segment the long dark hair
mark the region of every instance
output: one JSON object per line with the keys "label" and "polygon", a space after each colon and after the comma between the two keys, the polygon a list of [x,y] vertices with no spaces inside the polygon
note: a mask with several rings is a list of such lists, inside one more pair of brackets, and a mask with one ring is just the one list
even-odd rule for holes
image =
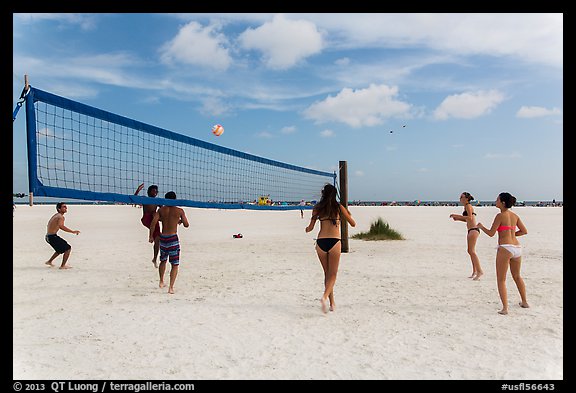
{"label": "long dark hair", "polygon": [[512,196],[510,193],[506,192],[503,192],[499,194],[499,198],[501,202],[505,205],[506,208],[510,208],[514,206],[516,202],[516,197]]}
{"label": "long dark hair", "polygon": [[327,217],[335,220],[335,219],[339,217],[339,203],[336,198],[337,194],[337,188],[331,184],[327,183],[323,188],[321,192],[322,193],[320,201],[315,205],[313,210],[315,215],[321,218]]}

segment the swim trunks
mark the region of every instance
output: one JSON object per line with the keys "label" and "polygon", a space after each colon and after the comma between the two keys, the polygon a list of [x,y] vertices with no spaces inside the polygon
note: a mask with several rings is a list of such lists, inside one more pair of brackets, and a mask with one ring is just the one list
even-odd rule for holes
{"label": "swim trunks", "polygon": [[[144,226],[148,228],[150,228],[150,223],[151,225],[154,215],[155,214],[149,213],[144,213],[142,218],[141,221]],[[154,239],[160,235],[160,226],[159,222],[157,222],[153,232],[153,237]]]}
{"label": "swim trunks", "polygon": [[45,237],[46,242],[51,245],[54,250],[59,254],[60,254],[64,253],[70,249],[71,249],[71,246],[63,239],[56,234],[47,234]]}
{"label": "swim trunks", "polygon": [[160,244],[159,242],[160,250],[160,257],[159,255],[160,262],[166,262],[169,258],[169,262],[173,265],[179,265],[179,258],[180,250],[179,239],[177,234],[166,235],[160,234]]}

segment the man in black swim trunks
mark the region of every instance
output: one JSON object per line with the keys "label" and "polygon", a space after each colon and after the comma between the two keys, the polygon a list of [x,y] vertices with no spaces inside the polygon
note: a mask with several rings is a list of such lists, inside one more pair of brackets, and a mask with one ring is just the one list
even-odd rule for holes
{"label": "man in black swim trunks", "polygon": [[71,267],[66,265],[66,264],[71,252],[71,246],[63,239],[57,235],[58,230],[62,229],[64,231],[78,235],[81,231],[70,229],[63,224],[65,220],[64,215],[67,211],[67,205],[60,201],[56,206],[57,213],[52,216],[48,222],[47,227],[47,233],[45,237],[46,242],[51,245],[55,252],[45,264],[53,267],[53,260],[60,255],[63,254],[63,258],[60,269],[67,269]]}

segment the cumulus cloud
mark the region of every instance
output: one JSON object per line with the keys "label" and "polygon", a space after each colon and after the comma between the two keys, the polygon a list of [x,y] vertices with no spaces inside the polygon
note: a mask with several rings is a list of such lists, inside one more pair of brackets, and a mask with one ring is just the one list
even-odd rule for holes
{"label": "cumulus cloud", "polygon": [[175,37],[161,48],[161,60],[166,63],[171,64],[176,63],[201,66],[218,70],[226,70],[230,65],[232,61],[227,46],[227,38],[222,34],[218,33],[216,26],[211,25],[205,27],[194,21],[183,26]]}
{"label": "cumulus cloud", "polygon": [[262,52],[266,64],[269,68],[276,69],[287,69],[295,65],[300,61],[305,58],[320,52],[323,46],[322,36],[313,23],[305,20],[294,20],[286,19],[282,14],[278,14],[273,17],[272,21],[266,23],[255,29],[249,28],[240,35],[238,41],[243,48],[249,50],[253,49]]}
{"label": "cumulus cloud", "polygon": [[452,95],[445,98],[438,108],[434,111],[433,118],[440,120],[445,120],[451,118],[457,118],[470,119],[479,117],[488,113],[504,100],[504,95],[496,90],[484,91],[470,92]]}
{"label": "cumulus cloud", "polygon": [[333,131],[329,129],[326,129],[322,131],[321,130],[320,135],[323,137],[333,137],[335,135]]}
{"label": "cumulus cloud", "polygon": [[379,85],[371,84],[368,88],[362,89],[356,89],[344,88],[335,96],[329,96],[324,100],[313,104],[304,111],[304,115],[308,118],[312,119],[319,123],[334,121],[344,123],[352,127],[356,128],[364,126],[375,126],[381,124],[388,118],[405,116],[409,113],[410,105],[397,99],[398,91],[398,87],[390,87],[386,85]]}
{"label": "cumulus cloud", "polygon": [[563,114],[561,110],[557,108],[548,109],[543,107],[533,106],[522,106],[516,114],[517,117],[522,118],[531,118],[549,116],[554,115],[558,115]]}

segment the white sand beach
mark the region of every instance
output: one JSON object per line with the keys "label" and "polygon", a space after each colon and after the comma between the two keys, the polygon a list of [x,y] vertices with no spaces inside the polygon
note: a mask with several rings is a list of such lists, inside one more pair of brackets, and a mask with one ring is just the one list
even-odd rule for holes
{"label": "white sand beach", "polygon": [[[519,308],[519,295],[510,274],[507,281],[510,310],[507,316],[497,314],[501,307],[496,285],[495,262],[497,239],[481,234],[476,248],[485,274],[478,282],[470,280],[471,264],[466,249],[466,224],[449,220],[449,214],[462,212],[462,207],[395,206],[349,208],[358,225],[348,233],[364,232],[380,216],[407,239],[398,241],[367,241],[350,239],[350,252],[342,255],[335,289],[336,311],[322,314],[319,299],[323,290],[323,272],[313,247],[319,224],[312,233],[304,233],[311,211],[301,220],[300,211],[258,211],[185,208],[191,227],[178,229],[181,244],[180,269],[173,296],[158,286],[158,271],[151,262],[152,247],[147,238],[147,230],[140,222],[142,209],[124,205],[69,205],[66,226],[82,231],[78,236],[59,231],[72,247],[68,271],[44,265],[54,251],[44,240],[47,220],[56,212],[55,205],[16,206],[13,221],[13,379],[135,379],[158,380],[259,379],[494,380],[563,380],[563,207],[515,207],[528,229],[528,235],[519,238],[524,248],[522,271],[531,308]],[[476,207],[479,222],[489,226],[498,210],[494,207]],[[242,239],[232,238],[235,233],[243,233]]]}

